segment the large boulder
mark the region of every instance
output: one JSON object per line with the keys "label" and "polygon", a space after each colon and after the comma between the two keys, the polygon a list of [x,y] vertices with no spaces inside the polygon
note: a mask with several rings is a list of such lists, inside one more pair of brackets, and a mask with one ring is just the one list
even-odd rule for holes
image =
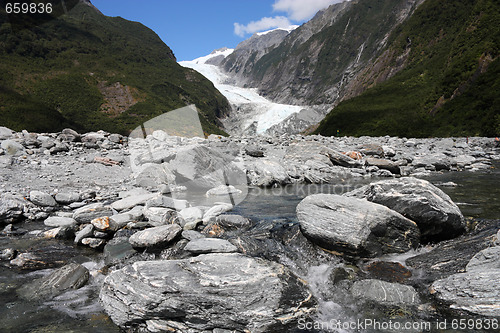
{"label": "large boulder", "polygon": [[0,126],[0,140],[5,140],[11,138],[13,135],[13,131],[6,127]]}
{"label": "large boulder", "polygon": [[30,203],[25,199],[21,196],[17,196],[8,194],[0,196],[0,225],[3,221],[5,223],[9,223],[13,222],[18,219],[22,216],[25,209]]}
{"label": "large boulder", "polygon": [[50,195],[44,192],[38,191],[31,191],[29,195],[30,201],[39,206],[43,206],[44,207],[48,206],[52,207],[57,205],[57,204],[54,198]]}
{"label": "large boulder", "polygon": [[113,321],[122,328],[142,329],[152,331],[159,326],[165,331],[175,331],[175,327],[191,332],[199,332],[216,329],[258,332],[287,332],[289,328],[297,325],[297,319],[315,310],[314,302],[302,281],[298,279],[285,267],[276,263],[239,254],[205,254],[190,259],[138,262],[113,272],[105,279],[100,295],[102,305]]}
{"label": "large boulder", "polygon": [[34,300],[43,299],[56,296],[70,289],[77,289],[86,284],[89,278],[89,271],[82,265],[75,263],[71,263],[67,265],[55,270],[47,276],[43,277],[23,286],[18,290],[18,294],[22,297],[29,300]]}
{"label": "large boulder", "polygon": [[420,229],[423,241],[439,241],[453,238],[461,234],[465,231],[465,220],[458,206],[452,201],[450,197],[441,190],[427,181],[410,177],[395,179],[381,181],[369,184],[346,194],[346,196],[360,198],[364,198],[372,202],[380,204],[398,212],[409,219],[417,223]]}
{"label": "large boulder", "polygon": [[248,182],[250,185],[259,186],[265,187],[275,185],[275,184],[282,185],[286,184],[290,182],[288,174],[282,164],[278,161],[274,159],[263,158],[255,162],[251,163],[247,166],[247,172]]}
{"label": "large boulder", "polygon": [[500,290],[498,287],[500,284],[500,269],[490,269],[486,270],[476,269],[469,272],[456,274],[443,279],[435,281],[431,287],[431,293],[440,300],[449,304],[450,309],[463,310],[483,316],[489,316],[500,317]]}
{"label": "large boulder", "polygon": [[297,215],[302,233],[313,242],[325,248],[346,253],[352,255],[358,255],[371,257],[383,254],[396,252],[400,253],[405,252],[417,246],[419,242],[420,233],[416,224],[398,213],[384,206],[360,199],[328,194],[316,194],[307,197],[301,201],[297,207]]}

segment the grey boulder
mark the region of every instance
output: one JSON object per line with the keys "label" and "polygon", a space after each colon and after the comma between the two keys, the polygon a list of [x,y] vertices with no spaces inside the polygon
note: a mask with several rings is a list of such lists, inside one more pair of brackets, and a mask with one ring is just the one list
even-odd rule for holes
{"label": "grey boulder", "polygon": [[194,254],[219,253],[226,253],[237,252],[237,248],[227,240],[216,238],[200,238],[192,240],[185,246],[184,250],[185,250]]}
{"label": "grey boulder", "polygon": [[443,279],[435,281],[431,286],[430,291],[436,298],[449,304],[450,309],[459,310],[463,310],[483,316],[489,316],[500,317],[500,290],[498,287],[500,284],[500,269],[490,269],[486,270],[478,269],[473,269],[472,271],[464,273],[455,274]]}
{"label": "grey boulder", "polygon": [[135,248],[142,248],[159,247],[164,246],[168,244],[172,241],[182,232],[182,228],[176,224],[168,224],[170,225],[165,225],[146,229],[138,232],[132,235],[129,239],[130,244]]}
{"label": "grey boulder", "polygon": [[39,191],[31,191],[29,195],[30,201],[35,204],[39,206],[47,207],[52,207],[57,205],[57,204],[54,198],[50,195],[46,193]]}
{"label": "grey boulder", "polygon": [[29,284],[25,285],[18,290],[18,294],[22,297],[29,300],[34,300],[43,299],[56,296],[70,289],[78,289],[86,284],[89,278],[89,271],[83,265],[72,263],[55,270],[47,276],[36,280]]}
{"label": "grey boulder", "polygon": [[101,203],[93,203],[95,204],[90,204],[82,207],[75,210],[73,214],[73,218],[79,223],[90,223],[94,219],[106,216],[110,216],[114,214],[111,208]]}
{"label": "grey boulder", "polygon": [[72,228],[76,226],[77,224],[76,220],[73,219],[73,218],[65,217],[54,216],[47,218],[44,222],[45,225],[51,227],[68,227]]}
{"label": "grey boulder", "polygon": [[380,181],[362,187],[346,194],[346,196],[360,198],[364,198],[372,202],[380,204],[398,212],[409,219],[417,223],[420,229],[423,241],[438,241],[453,238],[459,235],[465,231],[465,220],[458,206],[452,201],[450,197],[441,190],[427,181],[410,177],[404,177],[404,178]]}
{"label": "grey boulder", "polygon": [[205,254],[190,259],[138,262],[111,273],[105,280],[100,295],[102,305],[115,324],[123,328],[137,329],[161,325],[165,330],[175,331],[175,327],[183,327],[184,331],[195,332],[218,329],[258,332],[286,331],[287,325],[296,327],[298,319],[307,315],[315,310],[315,302],[303,283],[298,279],[285,267],[279,264],[238,254]]}
{"label": "grey boulder", "polygon": [[405,252],[417,246],[419,242],[420,233],[416,224],[398,213],[384,206],[372,203],[365,200],[336,195],[324,194],[309,195],[299,203],[296,210],[302,233],[315,244],[328,249],[346,253],[350,255],[357,255],[371,257],[387,253],[400,253]]}
{"label": "grey boulder", "polygon": [[0,198],[0,222],[5,222],[9,223],[14,221],[21,217],[24,211],[26,206],[30,204],[21,196],[17,196],[8,194],[4,195]]}

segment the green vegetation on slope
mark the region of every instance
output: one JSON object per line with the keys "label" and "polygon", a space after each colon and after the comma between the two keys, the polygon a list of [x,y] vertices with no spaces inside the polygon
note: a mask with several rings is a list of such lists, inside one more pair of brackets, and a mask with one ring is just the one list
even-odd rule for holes
{"label": "green vegetation on slope", "polygon": [[67,14],[31,29],[13,30],[4,11],[0,8],[0,125],[17,130],[26,129],[32,131],[56,131],[69,126],[81,131],[104,130],[126,134],[140,124],[165,112],[192,104],[197,105],[205,132],[222,134],[218,118],[229,112],[229,103],[215,88],[212,83],[198,73],[178,65],[172,52],[153,31],[139,23],[119,18],[106,17],[88,5],[80,3]]}
{"label": "green vegetation on slope", "polygon": [[414,14],[391,35],[388,46],[399,54],[403,54],[408,47],[411,51],[405,68],[392,78],[368,90],[359,96],[343,102],[333,109],[320,124],[315,133],[326,135],[335,135],[338,129],[342,135],[388,135],[421,137],[436,136],[465,136],[469,135],[494,136],[500,134],[500,62],[499,58],[500,36],[500,3],[495,0],[462,1],[458,0],[427,0],[416,10]]}

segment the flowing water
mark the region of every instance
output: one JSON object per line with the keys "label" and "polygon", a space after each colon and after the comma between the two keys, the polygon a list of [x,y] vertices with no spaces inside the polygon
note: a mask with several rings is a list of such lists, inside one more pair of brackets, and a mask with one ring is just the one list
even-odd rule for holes
{"label": "flowing water", "polygon": [[[98,287],[104,277],[98,270],[103,267],[102,254],[82,247],[76,247],[70,242],[43,240],[27,235],[21,236],[0,236],[0,248],[14,248],[21,252],[27,251],[45,255],[44,259],[58,267],[64,262],[74,261],[83,264],[92,272],[89,284],[79,290],[67,292],[49,301],[39,302],[21,300],[16,293],[17,288],[39,277],[50,273],[53,268],[38,270],[23,270],[10,267],[5,262],[0,262],[0,332],[120,332],[103,312],[98,301]],[[318,332],[328,330],[334,332],[354,332],[362,330],[340,325],[351,323],[364,318],[359,313],[368,310],[357,308],[341,284],[332,288],[330,283],[333,271],[339,264],[339,260],[320,263],[297,262],[297,258],[286,253],[276,253],[276,257],[308,282],[311,290],[319,302],[319,311],[316,324],[323,323],[324,330],[302,324],[297,332]],[[357,177],[344,180],[339,179],[336,185],[292,185],[276,188],[250,188],[244,201],[235,207],[231,213],[243,215],[258,223],[286,223],[292,225],[297,223],[295,209],[298,203],[309,194],[320,193],[341,194],[375,180]],[[457,186],[439,186],[458,204],[465,216],[492,219],[500,219],[500,163],[494,163],[492,169],[482,172],[442,173],[425,178],[437,185],[453,181]],[[41,223],[33,222],[18,225],[28,232],[41,227]],[[414,251],[403,255],[391,256],[390,260],[404,263],[405,259],[418,253]],[[204,198],[201,194],[198,198],[200,203],[211,204],[215,200]],[[425,331],[421,329],[404,331],[412,332]],[[444,330],[432,330],[438,332],[448,332]]]}

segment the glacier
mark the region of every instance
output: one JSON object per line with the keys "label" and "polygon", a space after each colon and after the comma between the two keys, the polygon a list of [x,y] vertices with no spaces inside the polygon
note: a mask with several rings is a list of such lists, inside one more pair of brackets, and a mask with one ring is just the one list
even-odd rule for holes
{"label": "glacier", "polygon": [[206,63],[211,59],[220,56],[228,56],[234,50],[225,48],[217,50],[208,55],[189,61],[179,61],[181,66],[193,69],[200,73],[210,80],[214,85],[228,100],[232,106],[233,110],[232,114],[226,119],[222,120],[226,131],[230,134],[264,134],[271,128],[279,124],[292,115],[298,113],[308,107],[293,105],[281,104],[273,102],[259,95],[256,88],[247,88],[241,87],[231,84],[233,80],[220,68],[214,65]]}

